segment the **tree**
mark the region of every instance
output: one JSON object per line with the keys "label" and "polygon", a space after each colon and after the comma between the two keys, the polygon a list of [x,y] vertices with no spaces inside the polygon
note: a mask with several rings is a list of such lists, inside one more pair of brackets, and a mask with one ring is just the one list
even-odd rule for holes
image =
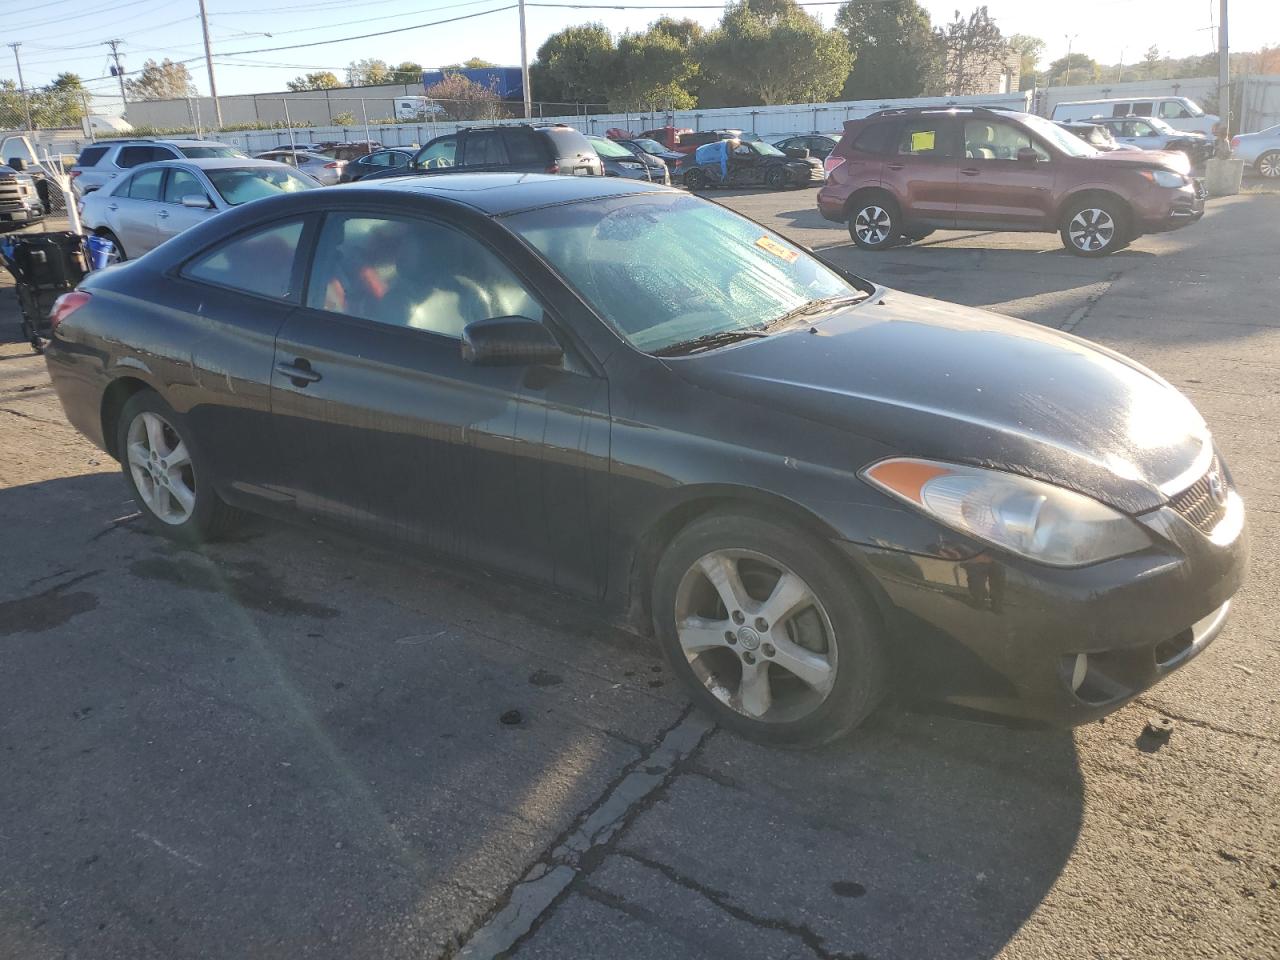
{"label": "tree", "polygon": [[336,89],[344,86],[339,78],[333,73],[329,71],[319,71],[300,76],[288,82],[286,87],[291,91],[298,92],[314,90]]}
{"label": "tree", "polygon": [[86,106],[89,96],[79,76],[74,73],[62,72],[47,86],[30,92],[33,124],[37,127],[46,129],[78,126],[81,120],[86,114]]}
{"label": "tree", "polygon": [[197,96],[197,89],[185,64],[176,63],[165,57],[159,64],[153,59],[147,59],[137,77],[126,80],[126,89],[129,99],[135,101],[176,99]]}
{"label": "tree", "polygon": [[[827,101],[839,94],[850,72],[851,57],[847,41],[841,32],[825,29],[817,20],[802,11],[792,0],[746,0],[727,9],[718,27],[706,36],[700,51],[704,68],[714,81],[716,99],[765,104]],[[752,3],[768,11],[762,14],[752,9]]]}
{"label": "tree", "polygon": [[852,69],[844,86],[843,95],[849,99],[878,99],[890,97],[913,97],[921,94],[930,78],[938,74],[941,62],[941,49],[927,13],[915,0],[850,0],[838,9],[835,22],[838,29],[845,32],[853,59]]}
{"label": "tree", "polygon": [[646,33],[626,34],[618,41],[615,67],[610,76],[608,86],[610,108],[618,110],[647,109],[691,109],[697,101],[687,88],[699,70],[688,46],[675,36],[655,24]]}
{"label": "tree", "polygon": [[1153,44],[1143,55],[1143,68],[1145,79],[1155,79],[1161,62],[1161,56],[1158,46]]}
{"label": "tree", "polygon": [[384,84],[390,82],[391,70],[384,60],[367,58],[357,61],[352,61],[346,69],[347,81],[348,86],[364,86]]}
{"label": "tree", "polygon": [[461,63],[457,63],[445,65],[439,68],[442,72],[459,71],[465,69],[480,69],[493,68],[499,65],[479,57],[473,57]]}
{"label": "tree", "polygon": [[545,101],[600,105],[608,100],[608,80],[615,63],[616,51],[612,36],[602,23],[587,23],[566,28],[550,36],[538,49],[530,83],[538,100]]}
{"label": "tree", "polygon": [[390,71],[390,77],[384,82],[407,84],[421,84],[424,70],[422,65],[409,61],[404,61]]}
{"label": "tree", "polygon": [[944,28],[942,33],[945,52],[945,81],[948,93],[959,95],[981,92],[982,82],[994,63],[1001,63],[1008,56],[1009,47],[985,5],[977,8],[966,18],[957,10],[953,21]]}
{"label": "tree", "polygon": [[[1069,79],[1073,85],[1098,83],[1101,78],[1101,68],[1092,58],[1083,53],[1073,52],[1070,56],[1070,64]],[[1068,78],[1068,58],[1065,56],[1050,63],[1047,74],[1046,86],[1060,86],[1065,84]]]}
{"label": "tree", "polygon": [[425,89],[425,95],[437,102],[451,120],[490,120],[503,116],[503,101],[493,89],[480,85],[458,73],[446,73],[443,79]]}
{"label": "tree", "polygon": [[1024,34],[1013,34],[1008,39],[1008,47],[1019,56],[1020,78],[1020,89],[1025,90],[1030,89],[1035,86],[1039,59],[1043,55],[1046,45],[1042,39]]}

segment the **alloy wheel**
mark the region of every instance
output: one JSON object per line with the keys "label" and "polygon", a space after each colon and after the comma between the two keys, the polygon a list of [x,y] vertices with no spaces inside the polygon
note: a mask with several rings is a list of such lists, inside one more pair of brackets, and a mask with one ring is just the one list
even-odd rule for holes
{"label": "alloy wheel", "polygon": [[1263,155],[1258,161],[1257,168],[1260,175],[1265,178],[1272,179],[1280,177],[1280,152],[1273,151]]}
{"label": "alloy wheel", "polygon": [[139,495],[147,507],[159,520],[174,526],[181,525],[191,517],[196,501],[195,477],[188,448],[172,425],[156,413],[145,411],[138,414],[130,424],[127,435],[126,454],[131,475]]}
{"label": "alloy wheel", "polygon": [[854,229],[857,236],[861,241],[870,246],[877,246],[889,240],[892,223],[892,218],[886,210],[876,205],[868,205],[857,212],[854,219]]}
{"label": "alloy wheel", "polygon": [[837,673],[837,647],[831,620],[819,598],[804,580],[777,560],[749,550],[719,550],[702,556],[684,575],[676,591],[675,624],[678,642],[697,679],[724,705],[749,719],[771,723],[797,721],[813,713],[830,695]]}
{"label": "alloy wheel", "polygon": [[1109,246],[1114,240],[1116,233],[1116,225],[1114,219],[1106,210],[1099,208],[1087,208],[1079,211],[1073,216],[1068,226],[1068,236],[1075,247],[1085,252],[1097,252]]}

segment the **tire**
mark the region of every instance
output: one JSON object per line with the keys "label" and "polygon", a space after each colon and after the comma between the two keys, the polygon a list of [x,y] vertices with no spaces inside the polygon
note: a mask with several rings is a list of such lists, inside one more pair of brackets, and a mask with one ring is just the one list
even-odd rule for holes
{"label": "tire", "polygon": [[113,262],[122,262],[128,259],[125,249],[119,239],[113,232],[104,228],[98,231],[99,236],[110,241],[115,246],[115,257]]}
{"label": "tire", "polygon": [[[673,670],[688,686],[695,701],[725,727],[749,739],[765,743],[809,747],[844,736],[871,713],[887,693],[888,675],[878,619],[842,560],[830,547],[789,525],[749,513],[714,513],[694,521],[672,539],[653,578],[654,628]],[[773,624],[764,619],[774,609],[789,611]]]}
{"label": "tire", "polygon": [[1110,255],[1129,243],[1128,215],[1116,200],[1105,198],[1094,200],[1075,201],[1069,206],[1061,221],[1060,236],[1064,247],[1070,252],[1078,256],[1094,258]]}
{"label": "tire", "polygon": [[144,517],[154,530],[179,542],[194,543],[216,539],[233,527],[238,513],[222,501],[212,487],[210,467],[187,423],[153,390],[141,390],[126,401],[115,425],[116,446],[126,484]]}
{"label": "tire", "polygon": [[887,249],[896,243],[901,233],[901,215],[896,204],[890,199],[880,196],[873,196],[852,205],[848,226],[851,238],[861,249],[874,250]]}
{"label": "tire", "polygon": [[1255,163],[1255,169],[1258,175],[1266,179],[1275,179],[1280,178],[1280,151],[1268,151],[1260,156]]}
{"label": "tire", "polygon": [[788,185],[788,176],[786,170],[781,167],[774,167],[766,171],[765,178],[765,183],[768,188],[776,190],[783,189]]}
{"label": "tire", "polygon": [[707,185],[707,178],[705,173],[701,170],[695,168],[686,172],[683,179],[685,187],[691,191],[698,191],[706,189]]}

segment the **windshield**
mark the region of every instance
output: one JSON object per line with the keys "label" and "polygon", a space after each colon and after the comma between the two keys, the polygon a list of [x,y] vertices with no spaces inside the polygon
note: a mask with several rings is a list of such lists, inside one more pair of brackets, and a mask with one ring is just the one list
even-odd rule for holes
{"label": "windshield", "polygon": [[238,158],[245,157],[244,153],[232,146],[197,146],[193,147],[180,147],[179,150],[185,157],[193,159],[222,158]]}
{"label": "windshield", "polygon": [[710,335],[756,330],[813,301],[836,297],[861,297],[873,287],[857,287],[807,253],[776,234],[716,204],[686,195],[645,193],[527,211],[506,218],[504,223],[540,252],[622,337],[639,349],[650,353]]}
{"label": "windshield", "polygon": [[1026,127],[1067,155],[1075,157],[1097,156],[1097,150],[1055,123],[1033,115],[1024,115],[1019,118]]}
{"label": "windshield", "polygon": [[748,144],[753,151],[762,156],[786,156],[783,152],[775,147],[762,141],[752,141]]}
{"label": "windshield", "polygon": [[1152,116],[1143,118],[1145,120],[1158,131],[1165,134],[1177,134],[1178,132],[1165,121],[1157,117]]}
{"label": "windshield", "polygon": [[664,146],[656,141],[651,139],[638,139],[629,141],[645,152],[652,154],[661,154],[667,152]]}
{"label": "windshield", "polygon": [[1192,117],[1200,117],[1205,116],[1203,109],[1193,101],[1186,99],[1179,102],[1187,111]]}
{"label": "windshield", "polygon": [[205,169],[206,175],[228,205],[234,206],[280,193],[296,192],[318,186],[317,182],[286,167],[265,168],[239,168]]}
{"label": "windshield", "polygon": [[626,148],[608,139],[592,137],[588,138],[599,156],[607,158],[617,159],[634,160],[634,155]]}

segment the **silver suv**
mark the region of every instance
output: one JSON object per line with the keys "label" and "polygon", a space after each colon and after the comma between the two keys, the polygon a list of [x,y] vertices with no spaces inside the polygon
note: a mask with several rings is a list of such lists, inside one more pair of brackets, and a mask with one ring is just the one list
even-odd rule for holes
{"label": "silver suv", "polygon": [[148,162],[179,159],[234,158],[246,156],[240,151],[229,145],[213,141],[178,139],[129,138],[98,141],[82,149],[75,165],[69,171],[74,192],[81,196],[98,189],[132,168]]}

